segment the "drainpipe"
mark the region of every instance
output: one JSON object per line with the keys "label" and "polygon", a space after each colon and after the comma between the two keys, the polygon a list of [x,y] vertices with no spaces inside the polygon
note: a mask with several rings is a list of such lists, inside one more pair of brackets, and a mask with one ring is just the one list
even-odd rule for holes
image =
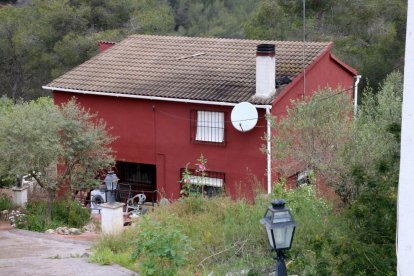
{"label": "drainpipe", "polygon": [[271,125],[270,116],[271,116],[270,112],[270,108],[266,108],[267,122],[267,191],[269,195],[271,192],[271,148]]}
{"label": "drainpipe", "polygon": [[360,75],[358,75],[354,77],[355,81],[354,86],[354,116],[356,116],[357,110],[358,93],[358,85],[362,76]]}

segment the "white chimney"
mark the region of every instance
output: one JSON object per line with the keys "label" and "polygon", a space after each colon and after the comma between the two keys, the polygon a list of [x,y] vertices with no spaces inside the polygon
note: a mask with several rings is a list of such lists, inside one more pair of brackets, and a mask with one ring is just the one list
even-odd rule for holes
{"label": "white chimney", "polygon": [[275,83],[276,68],[275,55],[275,44],[261,44],[257,46],[256,59],[256,97],[268,98],[276,92]]}

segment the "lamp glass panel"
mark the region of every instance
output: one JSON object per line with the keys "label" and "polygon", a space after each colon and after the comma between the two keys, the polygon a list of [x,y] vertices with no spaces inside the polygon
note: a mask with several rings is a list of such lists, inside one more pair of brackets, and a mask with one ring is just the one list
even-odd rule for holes
{"label": "lamp glass panel", "polygon": [[274,213],[272,222],[274,223],[278,223],[291,221],[291,217],[288,211],[282,211],[280,212],[276,212]]}
{"label": "lamp glass panel", "polygon": [[112,190],[112,182],[108,179],[107,178],[104,180],[107,190]]}
{"label": "lamp glass panel", "polygon": [[267,235],[268,235],[269,243],[274,250],[275,248],[275,247],[273,243],[272,234],[272,229],[266,227]]}
{"label": "lamp glass panel", "polygon": [[104,180],[104,182],[107,188],[107,190],[116,190],[117,188],[119,178],[115,175],[117,174],[107,174]]}
{"label": "lamp glass panel", "polygon": [[265,215],[265,219],[269,221],[270,223],[272,220],[273,212],[272,211],[268,209]]}
{"label": "lamp glass panel", "polygon": [[294,229],[294,226],[292,225],[284,227],[280,228],[273,229],[275,238],[276,245],[276,249],[280,249],[289,248],[291,244],[292,237]]}

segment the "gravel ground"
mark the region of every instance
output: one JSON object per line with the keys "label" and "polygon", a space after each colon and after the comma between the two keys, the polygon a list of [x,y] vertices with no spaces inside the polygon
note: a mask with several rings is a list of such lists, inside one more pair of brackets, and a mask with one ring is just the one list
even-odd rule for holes
{"label": "gravel ground", "polygon": [[44,276],[77,275],[139,275],[118,265],[105,266],[89,263],[86,257],[82,257],[85,253],[90,254],[91,242],[66,240],[52,235],[21,230],[0,229],[0,275],[40,275]]}

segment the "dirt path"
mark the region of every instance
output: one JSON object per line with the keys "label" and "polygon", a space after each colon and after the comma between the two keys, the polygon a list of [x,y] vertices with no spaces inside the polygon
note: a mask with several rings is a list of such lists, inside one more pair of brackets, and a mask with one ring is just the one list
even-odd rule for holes
{"label": "dirt path", "polygon": [[20,230],[0,229],[0,275],[40,275],[44,276],[77,275],[138,275],[131,271],[116,265],[108,266],[104,266],[88,263],[87,258],[81,256],[90,253],[90,243],[83,241],[73,241],[67,240],[51,235]]}

